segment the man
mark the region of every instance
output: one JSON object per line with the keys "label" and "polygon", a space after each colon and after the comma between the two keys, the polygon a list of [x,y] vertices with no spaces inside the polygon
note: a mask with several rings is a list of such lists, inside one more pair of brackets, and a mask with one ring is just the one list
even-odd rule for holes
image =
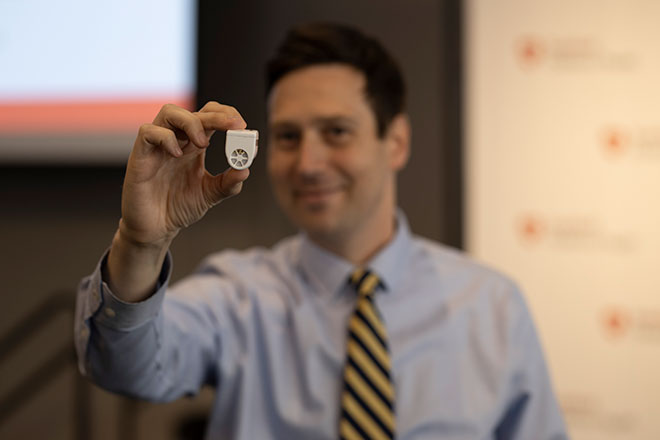
{"label": "man", "polygon": [[204,152],[214,131],[247,127],[235,108],[211,102],[195,113],[166,104],[152,123],[141,127],[128,163],[122,198],[122,217],[110,249],[93,274],[82,282],[77,303],[76,340],[82,372],[110,390],[160,402],[195,393],[205,384],[218,388],[207,438],[264,439],[397,438],[406,439],[564,439],[566,435],[530,315],[516,287],[505,278],[436,243],[412,236],[403,214],[396,209],[396,175],[409,158],[410,126],[404,111],[404,86],[398,66],[377,42],[351,28],[318,23],[293,29],[268,65],[268,170],[279,204],[302,232],[268,250],[226,251],[210,256],[195,274],[169,287],[172,260],[167,249],[179,231],[201,218],[208,209],[238,192],[249,171],[229,170],[215,177],[204,170]]}

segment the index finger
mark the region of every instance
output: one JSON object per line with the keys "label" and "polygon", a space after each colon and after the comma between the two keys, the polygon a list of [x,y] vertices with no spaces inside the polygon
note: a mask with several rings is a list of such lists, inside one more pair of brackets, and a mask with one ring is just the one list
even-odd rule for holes
{"label": "index finger", "polygon": [[228,105],[223,105],[214,101],[210,101],[202,107],[199,112],[194,113],[201,119],[206,135],[210,137],[215,130],[243,129],[247,127],[247,124],[236,108]]}
{"label": "index finger", "polygon": [[205,137],[203,124],[197,116],[185,109],[172,104],[166,104],[161,109],[152,124],[176,131],[177,130],[184,132],[187,137],[195,144],[199,147],[203,148],[208,145],[208,139]]}

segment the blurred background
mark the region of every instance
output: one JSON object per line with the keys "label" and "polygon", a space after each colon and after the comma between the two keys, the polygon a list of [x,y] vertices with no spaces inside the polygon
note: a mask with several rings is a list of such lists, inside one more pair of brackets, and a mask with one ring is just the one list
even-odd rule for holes
{"label": "blurred background", "polygon": [[[522,285],[539,328],[557,390],[573,439],[660,439],[660,276],[657,269],[660,262],[660,32],[660,3],[650,0],[502,1],[474,0],[347,1],[211,0],[120,1],[105,5],[77,0],[53,2],[35,1],[0,3],[0,277],[0,438],[201,439],[214,391],[168,404],[138,402],[102,391],[79,377],[72,353],[72,312],[77,282],[92,270],[110,242],[120,216],[120,196],[125,163],[140,124],[151,121],[163,103],[172,102],[195,110],[211,99],[234,105],[265,140],[264,64],[290,25],[318,19],[350,23],[379,38],[400,62],[409,87],[408,106],[413,126],[413,156],[400,178],[400,201],[414,232],[462,249],[514,277]],[[175,280],[192,271],[206,254],[228,247],[269,246],[293,230],[274,203],[265,173],[265,142],[240,197],[232,198],[179,236],[173,247]],[[215,173],[227,168],[221,132],[213,138],[206,164]]]}
{"label": "blurred background", "polygon": [[[210,99],[234,105],[265,141],[264,64],[290,25],[311,20],[333,20],[354,24],[383,40],[401,62],[410,88],[409,106],[414,122],[415,153],[402,178],[402,203],[416,232],[460,246],[460,172],[459,143],[449,139],[444,124],[458,124],[459,88],[457,82],[459,17],[456,4],[414,0],[405,5],[393,0],[378,3],[348,0],[329,2],[244,0],[223,2],[183,0],[123,2],[104,5],[74,0],[56,4],[37,0],[23,3],[11,2],[0,4],[0,199],[0,269],[2,276],[0,335],[0,438],[172,439],[197,437],[214,395],[208,390],[196,398],[163,405],[129,401],[78,381],[75,366],[71,359],[72,312],[75,290],[80,278],[91,272],[112,238],[120,216],[120,196],[125,163],[140,124],[151,121],[163,103],[171,102],[197,109]],[[178,237],[173,247],[175,280],[192,271],[208,253],[230,247],[268,246],[294,231],[274,203],[265,173],[266,146],[264,141],[242,195],[228,201]],[[223,133],[215,135],[206,166],[214,173],[226,169]],[[443,144],[455,146],[446,150],[438,147]]]}

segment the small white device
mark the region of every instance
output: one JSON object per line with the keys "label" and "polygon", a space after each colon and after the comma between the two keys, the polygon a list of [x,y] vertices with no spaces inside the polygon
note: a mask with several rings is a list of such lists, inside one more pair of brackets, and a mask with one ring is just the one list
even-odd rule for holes
{"label": "small white device", "polygon": [[226,135],[225,151],[227,159],[230,166],[235,169],[240,170],[247,168],[251,165],[258,152],[258,130],[227,130]]}

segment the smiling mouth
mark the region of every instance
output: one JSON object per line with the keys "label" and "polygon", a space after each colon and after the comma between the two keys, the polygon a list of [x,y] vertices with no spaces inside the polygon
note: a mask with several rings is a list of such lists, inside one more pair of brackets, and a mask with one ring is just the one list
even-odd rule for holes
{"label": "smiling mouth", "polygon": [[319,203],[324,201],[329,197],[339,192],[341,190],[338,188],[326,188],[324,189],[313,189],[295,190],[293,193],[295,199],[303,201],[310,203]]}

